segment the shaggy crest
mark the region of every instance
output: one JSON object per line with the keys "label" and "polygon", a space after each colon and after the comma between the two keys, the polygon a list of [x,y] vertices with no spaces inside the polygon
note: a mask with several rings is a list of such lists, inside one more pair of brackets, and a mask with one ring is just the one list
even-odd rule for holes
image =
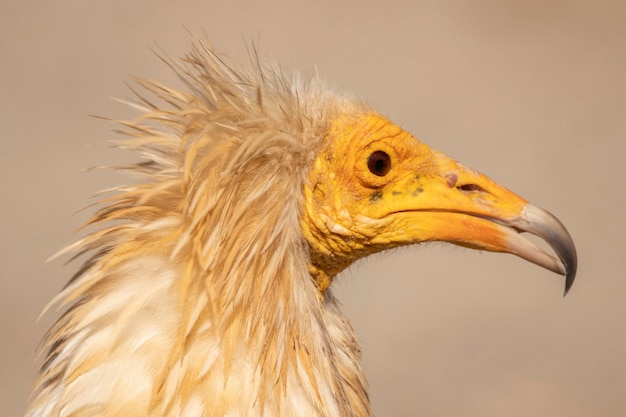
{"label": "shaggy crest", "polygon": [[[330,294],[323,301],[306,293],[316,290],[307,271],[308,250],[299,225],[304,181],[328,126],[329,113],[340,111],[348,102],[329,94],[321,81],[292,79],[275,67],[258,64],[249,70],[219,54],[198,40],[182,64],[167,60],[187,86],[188,92],[176,90],[153,81],[136,80],[150,95],[137,94],[138,102],[132,105],[144,113],[137,120],[119,123],[126,138],[116,142],[118,147],[135,150],[144,160],[126,168],[143,175],[145,182],[117,189],[117,193],[102,200],[103,206],[88,223],[103,226],[64,251],[93,254],[54,301],[70,307],[45,337],[46,360],[36,385],[36,394],[30,410],[30,416],[142,415],[301,415],[306,403],[324,415],[368,415],[364,380],[339,368],[346,359],[346,350],[358,352],[358,346]],[[330,331],[346,341],[338,350],[326,336]],[[338,375],[351,383],[328,385],[323,381],[335,381]],[[347,409],[353,398],[360,398],[361,408]],[[111,386],[97,388],[95,382],[107,379]]]}

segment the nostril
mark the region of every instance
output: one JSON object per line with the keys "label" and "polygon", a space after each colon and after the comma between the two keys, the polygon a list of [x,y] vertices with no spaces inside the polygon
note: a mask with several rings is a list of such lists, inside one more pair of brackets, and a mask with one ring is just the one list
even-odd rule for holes
{"label": "nostril", "polygon": [[459,190],[463,192],[486,192],[486,190],[480,186],[476,184],[473,184],[469,183],[471,184],[465,184],[455,187]]}

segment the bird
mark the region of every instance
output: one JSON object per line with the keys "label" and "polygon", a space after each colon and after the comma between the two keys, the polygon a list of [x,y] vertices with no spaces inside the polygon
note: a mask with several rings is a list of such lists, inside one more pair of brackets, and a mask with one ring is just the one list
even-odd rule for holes
{"label": "bird", "polygon": [[[362,100],[330,88],[321,77],[287,74],[277,63],[261,61],[255,44],[249,49],[249,63],[243,63],[217,51],[207,39],[193,38],[189,52],[178,60],[157,52],[183,83],[177,88],[138,77],[130,87],[133,99],[123,100],[139,114],[130,120],[113,120],[119,133],[112,146],[135,152],[139,161],[115,168],[135,174],[136,182],[103,192],[82,236],[60,252],[84,260],[76,273],[50,304],[64,311],[40,343],[44,361],[35,380],[26,416],[54,416],[209,417],[218,416],[371,416],[372,412],[359,342],[331,287],[338,274],[360,258],[392,248],[438,241],[473,249],[513,254],[565,277],[565,293],[573,285],[578,260],[572,237],[558,219],[487,177],[425,144]],[[551,248],[544,248],[526,237],[526,232],[538,236]]]}

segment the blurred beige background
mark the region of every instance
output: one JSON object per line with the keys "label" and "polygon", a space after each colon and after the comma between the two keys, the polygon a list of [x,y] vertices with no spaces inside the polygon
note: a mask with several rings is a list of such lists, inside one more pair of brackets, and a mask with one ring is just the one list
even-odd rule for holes
{"label": "blurred beige background", "polygon": [[577,281],[568,297],[562,299],[563,279],[512,256],[473,252],[444,245],[408,248],[367,259],[343,274],[336,284],[362,343],[374,407],[378,416],[626,416],[626,265],[624,160],[626,153],[626,15],[622,1],[377,1],[263,2],[67,1],[45,2],[3,0],[0,6],[0,99],[1,263],[3,273],[0,284],[0,400],[6,416],[22,414],[35,369],[35,347],[55,314],[49,314],[36,324],[38,314],[78,266],[63,266],[63,260],[45,264],[45,259],[73,239],[72,231],[90,212],[74,214],[96,190],[128,181],[118,173],[81,173],[84,168],[130,158],[99,143],[113,136],[112,127],[88,114],[130,118],[134,111],[108,98],[130,96],[124,84],[134,75],[175,83],[175,75],[149,51],[158,45],[174,56],[181,56],[190,44],[184,26],[193,32],[205,31],[219,49],[242,59],[246,57],[244,40],[260,38],[262,55],[272,56],[286,68],[311,72],[316,67],[336,87],[354,92],[425,141],[486,174],[561,218],[577,241],[580,267]]}

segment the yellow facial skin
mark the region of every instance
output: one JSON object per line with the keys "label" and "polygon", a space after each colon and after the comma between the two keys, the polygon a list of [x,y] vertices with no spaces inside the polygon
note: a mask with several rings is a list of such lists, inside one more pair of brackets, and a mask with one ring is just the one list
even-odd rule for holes
{"label": "yellow facial skin", "polygon": [[[311,248],[311,261],[310,270],[322,293],[330,284],[334,276],[360,257],[391,247],[429,241],[445,241],[468,247],[515,254],[559,273],[571,275],[572,258],[575,273],[575,250],[566,231],[553,224],[556,219],[481,174],[467,168],[452,159],[420,142],[411,135],[376,113],[367,113],[340,117],[332,124],[324,145],[309,175],[305,191],[305,214],[302,221],[305,235]],[[525,229],[525,211],[529,206],[542,220],[528,231],[541,236],[547,226],[557,229],[558,238],[553,242],[561,261],[539,249],[518,235],[517,230]],[[367,159],[377,150],[389,155],[390,169],[373,173]],[[547,225],[543,214],[554,220]],[[568,252],[563,257],[559,250]]]}

